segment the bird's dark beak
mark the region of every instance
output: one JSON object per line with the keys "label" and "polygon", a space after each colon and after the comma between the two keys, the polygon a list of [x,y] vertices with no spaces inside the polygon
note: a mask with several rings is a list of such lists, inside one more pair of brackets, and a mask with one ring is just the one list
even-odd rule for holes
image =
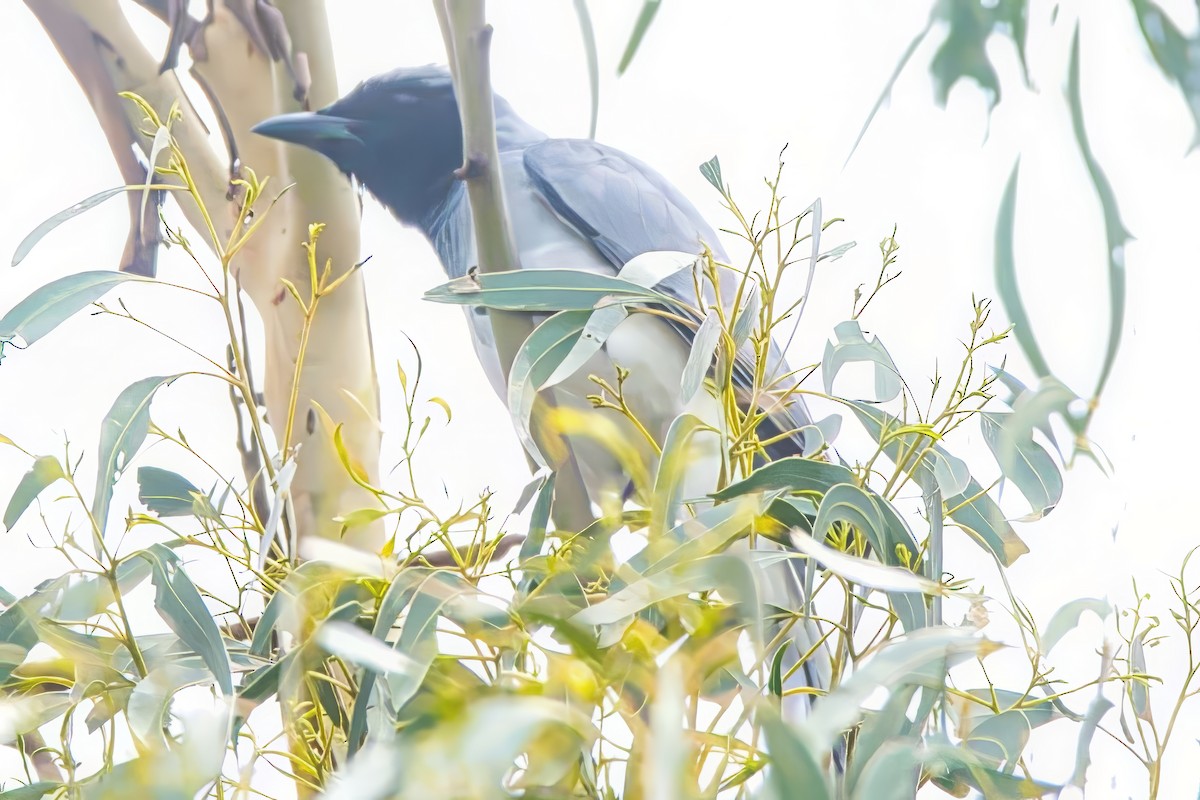
{"label": "bird's dark beak", "polygon": [[311,112],[301,112],[280,115],[269,118],[252,127],[252,132],[271,138],[305,146],[318,151],[323,150],[322,145],[328,142],[341,141],[362,144],[362,140],[350,130],[355,120]]}

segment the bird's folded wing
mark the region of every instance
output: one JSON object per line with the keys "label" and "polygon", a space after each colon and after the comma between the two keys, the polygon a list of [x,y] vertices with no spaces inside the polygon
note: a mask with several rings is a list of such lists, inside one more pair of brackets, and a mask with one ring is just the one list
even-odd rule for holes
{"label": "bird's folded wing", "polygon": [[[525,148],[523,161],[532,185],[558,217],[582,234],[618,270],[631,259],[646,252],[669,250],[698,253],[707,244],[718,260],[728,261],[715,232],[682,193],[648,165],[616,149],[589,140],[549,139]],[[767,440],[787,431],[797,431],[771,448],[775,458],[805,452],[805,437],[798,430],[812,422],[804,403],[796,398],[785,403],[770,402],[769,415],[760,426],[760,437]],[[657,285],[656,289],[689,305],[696,305],[694,284],[690,272],[675,273]],[[734,370],[735,388],[748,395],[753,382],[754,353],[748,345],[738,353]],[[733,299],[740,276],[726,269],[722,273],[722,300],[727,303]],[[789,372],[782,354],[772,342],[770,361],[777,376]],[[690,345],[695,331],[679,324],[676,329]]]}

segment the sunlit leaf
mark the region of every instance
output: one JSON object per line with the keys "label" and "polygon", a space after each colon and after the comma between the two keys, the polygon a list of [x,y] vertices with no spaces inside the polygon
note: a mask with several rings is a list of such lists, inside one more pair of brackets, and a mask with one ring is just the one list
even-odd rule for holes
{"label": "sunlit leaf", "polygon": [[[611,594],[603,600],[576,613],[570,620],[573,624],[584,626],[600,626],[619,622],[656,603],[669,598],[696,592],[725,588],[739,593],[734,599],[753,603],[753,582],[748,585],[740,577],[746,574],[746,563],[731,555],[713,555],[686,562],[673,568],[652,573]],[[752,592],[752,597],[739,596],[747,591]]]}
{"label": "sunlit leaf", "polygon": [[20,480],[4,513],[3,522],[5,528],[10,531],[24,512],[42,491],[57,481],[66,477],[65,472],[57,458],[50,456],[43,456],[36,459],[33,466]]}
{"label": "sunlit leaf", "polygon": [[19,736],[33,731],[63,715],[75,702],[69,694],[64,692],[44,692],[39,694],[10,695],[0,700],[0,744],[12,745]]}
{"label": "sunlit leaf", "polygon": [[711,434],[705,434],[707,426],[701,419],[685,412],[674,419],[664,440],[663,450],[655,477],[654,491],[651,500],[650,536],[659,536],[678,521],[686,487],[685,482],[689,472],[698,459],[696,451],[700,445],[697,439],[712,439]]}

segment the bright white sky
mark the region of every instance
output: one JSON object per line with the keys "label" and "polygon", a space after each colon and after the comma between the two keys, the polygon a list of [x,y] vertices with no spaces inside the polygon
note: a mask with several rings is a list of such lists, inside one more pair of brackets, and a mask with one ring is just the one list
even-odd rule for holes
{"label": "bright white sky", "polygon": [[[1070,473],[1064,501],[1045,522],[1017,526],[1031,549],[1008,576],[1043,625],[1066,599],[1089,594],[1129,604],[1131,574],[1154,595],[1154,611],[1168,621],[1164,578],[1197,541],[1185,455],[1200,439],[1187,407],[1194,395],[1192,300],[1199,289],[1191,231],[1200,209],[1198,159],[1186,157],[1193,131],[1184,100],[1153,66],[1127,3],[1061,2],[1057,24],[1050,26],[1052,2],[1032,1],[1029,55],[1034,91],[1021,84],[1014,49],[998,37],[988,49],[1002,77],[1004,100],[988,120],[984,94],[971,84],[957,86],[945,111],[936,107],[927,68],[940,37],[922,45],[849,166],[842,165],[868,109],[913,35],[924,25],[929,2],[665,2],[630,72],[617,80],[614,68],[641,0],[593,2],[603,75],[599,139],[643,158],[680,187],[716,225],[727,224],[716,196],[696,167],[715,153],[744,208],[756,208],[780,147],[788,143],[785,185],[797,212],[820,195],[827,215],[847,218],[824,241],[858,241],[849,257],[823,267],[791,357],[795,364],[817,361],[834,324],[848,317],[853,287],[878,271],[876,243],[898,225],[901,277],[871,309],[863,326],[881,337],[914,387],[922,386],[936,363],[956,364],[973,294],[993,297],[992,252],[996,207],[1015,157],[1023,163],[1017,227],[1022,288],[1045,353],[1065,383],[1085,395],[1095,381],[1107,329],[1103,225],[1074,143],[1064,93],[1072,20],[1083,9],[1083,93],[1089,132],[1136,240],[1128,247],[1129,303],[1124,346],[1092,433],[1117,468],[1111,479],[1086,462]],[[429,246],[368,200],[364,217],[364,250],[386,422],[400,429],[395,359],[413,365],[402,330],[423,350],[428,390],[447,398],[456,418],[424,448],[431,488],[469,499],[487,485],[499,492],[497,509],[509,509],[528,472],[507,417],[478,368],[458,310],[418,299],[442,275]],[[0,102],[9,112],[0,133],[5,160],[0,198],[0,258],[47,216],[120,180],[88,105],[30,13],[17,2],[0,8]],[[179,352],[128,324],[84,314],[26,352],[11,352],[0,369],[0,431],[36,452],[59,453],[66,435],[90,476],[99,422],[119,390],[140,377],[176,372],[189,364]],[[584,57],[570,2],[492,2],[495,86],[527,120],[555,136],[586,136],[589,105]],[[342,87],[395,66],[445,60],[430,4],[373,4],[329,2]],[[115,268],[125,237],[125,204],[115,200],[51,234],[19,268],[0,275],[0,313],[52,278],[85,269]],[[167,430],[182,424],[229,473],[237,473],[228,401],[222,388],[192,380],[162,392],[153,416]],[[1,541],[0,586],[19,594],[60,569],[60,561],[30,545],[32,515]],[[207,352],[219,353],[220,333],[156,293],[130,290],[120,294],[136,309]],[[1144,773],[1123,748],[1105,740],[1090,774],[1093,797],[1144,797]],[[1061,676],[1086,681],[1098,667],[1094,653],[1106,629],[1092,619],[1062,644]],[[1195,796],[1195,723],[1183,723],[1161,797]],[[1043,778],[1068,778],[1076,729],[1060,722],[1031,761]],[[972,544],[954,540],[946,568],[1002,596],[1002,586]],[[1166,645],[1150,651],[1150,670],[1177,688],[1182,652]],[[0,449],[0,504],[29,465],[18,452]],[[986,475],[994,473],[977,434],[961,438],[956,448]],[[1194,7],[1181,1],[1166,4],[1187,31],[1195,25]],[[188,463],[161,448],[140,461],[183,469]],[[1010,370],[1030,376],[1014,345],[1007,352]],[[163,253],[159,269],[169,275],[180,266],[175,253]],[[1162,691],[1159,725],[1169,716],[1170,691]],[[385,467],[395,462],[398,449],[385,442]]]}

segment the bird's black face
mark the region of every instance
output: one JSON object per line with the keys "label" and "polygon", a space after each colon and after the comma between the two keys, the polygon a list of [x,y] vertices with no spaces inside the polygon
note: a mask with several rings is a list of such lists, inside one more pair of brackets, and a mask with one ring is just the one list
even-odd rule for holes
{"label": "bird's black face", "polygon": [[462,164],[461,124],[450,77],[444,69],[430,67],[400,70],[367,81],[336,102],[318,112],[290,114],[273,117],[254,127],[256,133],[307,147],[329,158],[346,174],[355,176],[365,187],[404,222],[422,227],[448,196],[453,183],[453,171]]}

